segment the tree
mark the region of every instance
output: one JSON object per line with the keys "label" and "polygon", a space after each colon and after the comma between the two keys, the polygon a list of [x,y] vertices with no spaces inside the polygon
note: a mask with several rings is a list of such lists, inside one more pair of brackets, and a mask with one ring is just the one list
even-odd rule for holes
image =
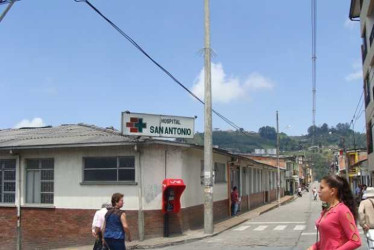
{"label": "tree", "polygon": [[325,123],[321,126],[320,130],[321,134],[327,134],[329,132],[329,128],[327,124]]}
{"label": "tree", "polygon": [[277,134],[275,128],[273,127],[268,126],[264,126],[259,129],[259,133],[262,138],[265,138],[271,140],[275,140],[277,138]]}
{"label": "tree", "polygon": [[350,131],[350,125],[347,123],[338,123],[336,126],[336,128],[337,132],[343,135],[345,135],[349,133]]}
{"label": "tree", "polygon": [[308,129],[308,136],[310,137],[314,135],[318,134],[318,130],[319,130],[317,126],[310,126]]}

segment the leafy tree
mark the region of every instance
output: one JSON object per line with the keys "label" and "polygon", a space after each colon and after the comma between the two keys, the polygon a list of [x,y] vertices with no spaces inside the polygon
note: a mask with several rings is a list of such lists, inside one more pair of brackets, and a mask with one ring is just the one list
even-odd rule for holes
{"label": "leafy tree", "polygon": [[350,125],[347,123],[338,123],[336,126],[337,133],[341,134],[342,135],[346,135],[353,132],[350,128]]}
{"label": "leafy tree", "polygon": [[320,133],[323,134],[327,134],[329,132],[329,128],[327,124],[325,123],[321,126],[320,131]]}
{"label": "leafy tree", "polygon": [[307,131],[308,131],[308,136],[310,137],[314,135],[317,135],[318,133],[319,128],[316,126],[310,126]]}
{"label": "leafy tree", "polygon": [[263,138],[265,138],[271,140],[276,140],[277,135],[276,131],[274,127],[266,126],[264,126],[259,129],[259,135]]}

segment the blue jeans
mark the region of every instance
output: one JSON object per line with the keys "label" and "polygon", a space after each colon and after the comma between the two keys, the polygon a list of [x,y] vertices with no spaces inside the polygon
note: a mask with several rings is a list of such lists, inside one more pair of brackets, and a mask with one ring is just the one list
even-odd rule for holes
{"label": "blue jeans", "polygon": [[107,245],[108,245],[110,250],[126,250],[125,245],[125,240],[123,239],[119,239],[105,238],[105,241]]}
{"label": "blue jeans", "polygon": [[238,203],[232,203],[231,206],[231,216],[235,216],[237,214],[238,210]]}

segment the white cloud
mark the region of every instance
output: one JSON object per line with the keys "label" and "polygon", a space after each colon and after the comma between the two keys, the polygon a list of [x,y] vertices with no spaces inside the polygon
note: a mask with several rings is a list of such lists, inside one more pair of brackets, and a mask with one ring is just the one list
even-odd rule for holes
{"label": "white cloud", "polygon": [[[212,98],[214,102],[228,103],[231,101],[239,99],[243,99],[248,97],[248,92],[252,90],[267,89],[272,89],[273,85],[271,81],[257,73],[252,73],[244,83],[240,83],[239,77],[227,77],[224,71],[222,64],[218,63],[216,64],[212,63],[211,67],[212,87]],[[204,98],[204,69],[202,69],[194,83],[192,88],[192,92],[196,95],[203,100]]]}
{"label": "white cloud", "polygon": [[15,128],[28,127],[41,127],[45,126],[45,125],[42,119],[40,118],[33,118],[31,121],[27,119],[24,119],[20,122],[15,125]]}
{"label": "white cloud", "polygon": [[344,27],[352,30],[353,29],[359,25],[360,23],[361,22],[353,21],[352,21],[348,18],[347,18],[344,23]]}
{"label": "white cloud", "polygon": [[358,70],[350,74],[345,77],[346,81],[354,81],[362,79],[362,71],[360,70]]}
{"label": "white cloud", "polygon": [[245,86],[250,89],[254,90],[267,89],[273,89],[274,84],[273,84],[271,80],[264,77],[258,73],[257,72],[253,72],[248,78],[245,83]]}
{"label": "white cloud", "polygon": [[354,63],[353,62],[352,68],[353,66],[353,72],[346,76],[345,79],[347,81],[354,81],[361,80],[362,78],[362,65],[360,61],[361,60],[359,60]]}

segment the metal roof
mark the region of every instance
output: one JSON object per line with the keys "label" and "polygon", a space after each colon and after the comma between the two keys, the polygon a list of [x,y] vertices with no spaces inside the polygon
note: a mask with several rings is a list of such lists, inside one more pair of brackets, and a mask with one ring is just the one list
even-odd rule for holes
{"label": "metal roof", "polygon": [[[174,141],[146,138],[148,137],[132,137],[122,135],[119,131],[112,128],[101,128],[96,126],[80,123],[78,124],[67,124],[54,127],[50,126],[44,127],[9,129],[0,130],[0,150],[26,149],[47,148],[57,148],[80,147],[103,146],[131,145],[139,143],[152,144],[160,144],[201,149],[202,151],[204,146]],[[227,155],[233,157],[237,157],[242,158],[254,164],[266,167],[273,167],[273,166],[251,159],[244,155],[231,153],[228,151],[223,149],[213,148],[213,152]]]}
{"label": "metal roof", "polygon": [[101,145],[104,144],[132,144],[136,142],[136,138],[134,138],[122,135],[119,131],[107,128],[107,129],[81,123],[79,124],[71,124],[52,127],[50,126],[46,127],[28,128],[10,129],[0,130],[0,149],[25,148],[48,147],[59,147],[84,146],[91,146],[97,144]]}

